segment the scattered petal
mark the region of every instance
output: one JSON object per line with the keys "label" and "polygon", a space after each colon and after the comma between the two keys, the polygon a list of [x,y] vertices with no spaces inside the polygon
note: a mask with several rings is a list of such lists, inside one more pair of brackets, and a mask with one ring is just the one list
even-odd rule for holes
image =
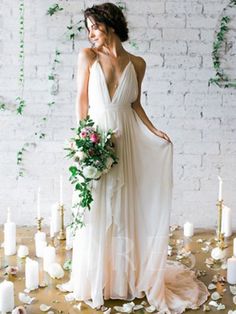
{"label": "scattered petal", "polygon": [[208,305],[216,307],[218,306],[218,303],[215,301],[210,301]]}
{"label": "scattered petal", "polygon": [[42,312],[46,312],[50,310],[51,308],[52,307],[45,304],[41,304],[40,307],[40,309]]}
{"label": "scattered petal", "polygon": [[118,312],[122,312],[120,313],[124,312],[124,311],[123,307],[119,306],[114,306],[113,309]]}
{"label": "scattered petal", "polygon": [[6,275],[11,275],[15,276],[17,274],[18,268],[19,267],[13,266],[7,266],[5,272]]}
{"label": "scattered petal", "polygon": [[229,285],[231,286],[229,286],[230,288],[230,292],[234,295],[236,295],[236,286]]}
{"label": "scattered petal", "polygon": [[211,282],[208,286],[209,291],[210,290],[212,290],[216,289],[216,285],[212,283]]}
{"label": "scattered petal", "polygon": [[68,271],[72,269],[72,260],[70,259],[68,260],[66,260],[63,266],[63,269]]}
{"label": "scattered petal", "polygon": [[214,283],[217,283],[218,281],[218,276],[216,275],[214,275],[211,281]]}
{"label": "scattered petal", "polygon": [[227,263],[225,262],[221,265],[221,269],[226,270],[227,268]]}
{"label": "scattered petal", "polygon": [[129,303],[127,303],[123,304],[123,312],[127,313],[131,313],[133,309],[133,308],[135,305],[135,303],[131,302]]}
{"label": "scattered petal", "polygon": [[195,241],[198,243],[203,243],[204,241],[204,240],[200,238]]}
{"label": "scattered petal", "polygon": [[224,258],[225,258],[226,254],[226,250],[223,249],[223,250],[218,247],[214,248],[211,252],[211,257],[215,260],[220,260]]}
{"label": "scattered petal", "polygon": [[217,307],[217,310],[224,310],[225,309],[225,305],[220,303]]}
{"label": "scattered petal", "polygon": [[210,247],[208,246],[204,246],[206,247],[202,247],[201,249],[204,253],[208,253],[210,251]]}
{"label": "scattered petal", "polygon": [[211,299],[215,301],[220,299],[221,298],[222,298],[220,294],[216,291],[217,292],[213,292],[211,295]]}
{"label": "scattered petal", "polygon": [[19,292],[18,297],[20,301],[21,302],[26,304],[30,304],[28,305],[32,304],[35,299],[34,297],[32,298],[28,295],[24,293]]}
{"label": "scattered petal", "polygon": [[145,306],[149,304],[146,302],[146,301],[143,301],[142,300],[141,305]]}
{"label": "scattered petal", "polygon": [[48,286],[48,284],[44,282],[43,282],[39,284],[39,288],[44,288]]}
{"label": "scattered petal", "polygon": [[73,306],[73,308],[77,309],[79,311],[83,310],[82,309],[82,304],[80,301],[80,303]]}
{"label": "scattered petal", "polygon": [[61,284],[56,285],[56,288],[60,290],[62,292],[72,292],[73,290],[72,286],[70,282],[65,282],[67,283]]}
{"label": "scattered petal", "polygon": [[210,305],[205,305],[204,303],[203,307],[203,311],[206,312],[211,310],[209,306]]}
{"label": "scattered petal", "polygon": [[143,309],[144,306],[140,304],[139,305],[135,305],[133,308],[134,312],[135,311]]}
{"label": "scattered petal", "polygon": [[24,292],[28,294],[29,292],[30,294],[31,290],[26,288],[25,290],[24,288]]}
{"label": "scattered petal", "polygon": [[110,314],[111,312],[111,308],[108,308],[107,310],[102,313],[106,314]]}
{"label": "scattered petal", "polygon": [[64,272],[60,264],[56,263],[51,263],[53,264],[49,265],[48,270],[49,275],[54,279],[59,279],[63,277],[64,276]]}
{"label": "scattered petal", "polygon": [[154,313],[152,312],[156,311],[156,307],[153,305],[150,306],[145,308],[145,310],[149,313]]}
{"label": "scattered petal", "polygon": [[74,301],[75,300],[75,296],[74,293],[70,293],[65,296],[65,300],[68,302]]}
{"label": "scattered petal", "polygon": [[171,226],[170,227],[170,231],[172,232],[176,230],[179,230],[180,228],[180,226],[176,224],[175,224]]}
{"label": "scattered petal", "polygon": [[100,310],[103,312],[107,311],[108,309],[108,307],[107,307],[103,305],[103,307],[102,305]]}
{"label": "scattered petal", "polygon": [[27,314],[26,310],[23,306],[19,306],[15,308],[11,313],[12,314]]}

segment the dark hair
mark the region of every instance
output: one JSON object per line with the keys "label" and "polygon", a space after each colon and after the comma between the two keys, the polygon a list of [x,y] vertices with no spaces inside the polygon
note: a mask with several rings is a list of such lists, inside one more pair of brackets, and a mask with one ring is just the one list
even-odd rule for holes
{"label": "dark hair", "polygon": [[90,8],[88,8],[84,11],[85,25],[88,30],[87,22],[87,18],[92,17],[96,23],[102,23],[109,27],[113,28],[117,36],[120,38],[121,42],[127,41],[128,37],[128,33],[129,31],[127,26],[127,22],[124,15],[122,11],[119,7],[112,3],[105,3],[98,5],[94,5]]}

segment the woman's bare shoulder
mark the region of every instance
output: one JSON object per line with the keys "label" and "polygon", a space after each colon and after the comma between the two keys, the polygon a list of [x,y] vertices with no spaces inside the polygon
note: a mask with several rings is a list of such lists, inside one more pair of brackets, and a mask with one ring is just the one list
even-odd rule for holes
{"label": "woman's bare shoulder", "polygon": [[139,76],[143,76],[145,72],[146,67],[146,63],[144,59],[142,57],[131,54],[129,54],[130,58],[130,59],[132,62],[134,66],[137,73],[141,75]]}
{"label": "woman's bare shoulder", "polygon": [[82,62],[90,66],[94,61],[96,59],[97,55],[96,51],[92,48],[82,48],[79,53],[78,56],[78,61],[81,62]]}

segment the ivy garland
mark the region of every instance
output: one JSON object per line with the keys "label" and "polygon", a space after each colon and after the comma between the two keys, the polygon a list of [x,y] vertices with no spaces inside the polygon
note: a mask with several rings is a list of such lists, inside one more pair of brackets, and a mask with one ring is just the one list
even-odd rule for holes
{"label": "ivy garland", "polygon": [[58,5],[60,4],[55,3],[57,4],[53,4],[51,7],[49,7],[47,11],[47,15],[50,15],[51,16],[60,11],[64,10],[63,8]]}
{"label": "ivy garland", "polygon": [[21,96],[19,96],[16,98],[17,106],[16,110],[17,114],[22,114],[24,109],[26,105],[25,101],[23,97],[24,89],[24,0],[20,0],[19,7],[19,24],[20,22],[19,31],[19,37],[20,44],[19,49],[20,47],[19,56],[19,67],[20,65],[19,74],[19,83],[21,91]]}
{"label": "ivy garland", "polygon": [[[231,79],[226,75],[221,67],[221,53],[222,49],[225,44],[226,40],[226,35],[229,30],[229,24],[231,20],[232,19],[228,16],[225,15],[221,18],[220,23],[220,28],[217,34],[216,33],[216,38],[213,44],[213,48],[212,55],[213,65],[216,72],[215,77],[210,79],[208,83],[209,85],[214,84],[215,84],[220,87],[229,88],[236,88],[236,79]],[[223,13],[224,12],[229,8],[236,6],[236,0],[231,0],[229,4],[223,9]]]}

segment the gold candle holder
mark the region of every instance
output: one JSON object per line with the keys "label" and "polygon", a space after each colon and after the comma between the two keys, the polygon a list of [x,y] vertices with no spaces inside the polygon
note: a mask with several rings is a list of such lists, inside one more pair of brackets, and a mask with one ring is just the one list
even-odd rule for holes
{"label": "gold candle holder", "polygon": [[217,204],[216,205],[218,209],[218,224],[217,233],[217,237],[216,242],[217,240],[217,246],[221,249],[223,249],[227,247],[227,246],[224,241],[224,233],[222,233],[222,216],[223,204],[223,200],[218,200]]}
{"label": "gold candle holder", "polygon": [[63,204],[59,206],[60,215],[61,219],[61,225],[59,233],[57,237],[58,240],[66,240],[66,234],[64,226],[64,206]]}
{"label": "gold candle holder", "polygon": [[42,224],[43,218],[42,217],[38,218],[39,217],[36,218],[37,224],[37,230],[40,231],[42,230]]}

